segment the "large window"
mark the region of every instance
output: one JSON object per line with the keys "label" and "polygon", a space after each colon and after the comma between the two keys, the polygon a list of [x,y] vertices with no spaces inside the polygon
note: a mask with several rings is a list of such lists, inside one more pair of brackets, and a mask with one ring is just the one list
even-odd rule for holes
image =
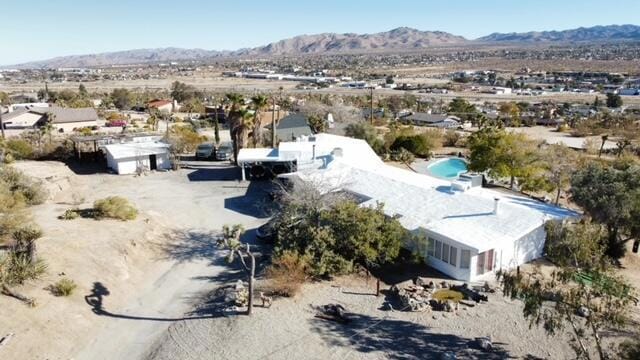
{"label": "large window", "polygon": [[435,243],[435,257],[438,259],[442,259],[442,242],[436,240]]}
{"label": "large window", "polygon": [[450,248],[451,247],[447,244],[443,243],[442,250],[442,261],[447,262],[449,262]]}
{"label": "large window", "polygon": [[455,267],[456,266],[457,258],[457,248],[452,246],[450,248],[450,252],[449,263],[453,266]]}
{"label": "large window", "polygon": [[435,254],[435,240],[431,238],[428,238],[427,243],[427,255],[433,257]]}
{"label": "large window", "polygon": [[466,250],[462,249],[461,252],[460,268],[465,269],[469,269],[470,267],[470,250]]}

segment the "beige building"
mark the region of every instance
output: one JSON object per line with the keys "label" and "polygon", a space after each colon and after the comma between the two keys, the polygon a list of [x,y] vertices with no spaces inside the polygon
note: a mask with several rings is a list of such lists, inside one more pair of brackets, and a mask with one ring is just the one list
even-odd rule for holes
{"label": "beige building", "polygon": [[68,133],[80,128],[97,126],[98,115],[94,108],[64,108],[63,107],[35,107],[19,110],[3,115],[4,124],[7,130],[22,130],[35,129],[41,127],[50,119],[56,132],[63,133]]}

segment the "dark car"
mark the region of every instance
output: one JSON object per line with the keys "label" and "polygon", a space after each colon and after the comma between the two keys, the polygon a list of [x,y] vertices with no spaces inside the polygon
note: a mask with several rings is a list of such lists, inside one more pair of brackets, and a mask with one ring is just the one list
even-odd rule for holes
{"label": "dark car", "polygon": [[215,154],[215,148],[213,144],[207,143],[203,143],[198,146],[195,154],[196,160],[209,159],[213,159]]}

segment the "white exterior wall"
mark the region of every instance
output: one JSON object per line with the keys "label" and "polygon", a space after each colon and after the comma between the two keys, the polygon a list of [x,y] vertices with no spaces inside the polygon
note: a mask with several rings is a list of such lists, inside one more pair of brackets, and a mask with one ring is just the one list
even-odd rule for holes
{"label": "white exterior wall", "polygon": [[[148,170],[150,169],[149,155],[143,155],[136,157],[118,159],[114,159],[107,153],[107,166],[120,175],[131,174],[136,174],[139,166],[142,166]],[[157,169],[171,169],[171,164],[168,153],[156,154]]]}
{"label": "white exterior wall", "polygon": [[[543,252],[546,235],[543,224],[516,241],[507,243],[503,247],[494,249],[494,262],[493,271],[486,272],[477,276],[477,259],[479,252],[475,249],[428,230],[418,232],[424,235],[457,248],[456,267],[448,263],[428,255],[426,243],[419,249],[412,248],[410,250],[419,252],[426,261],[429,266],[457,280],[464,281],[488,280],[495,277],[495,272],[500,269],[508,270],[536,259],[542,256]],[[468,270],[460,267],[462,250],[470,250],[470,262]]]}
{"label": "white exterior wall", "polygon": [[72,130],[79,128],[97,126],[97,121],[86,121],[82,122],[62,123],[54,123],[53,125],[57,132],[58,131],[62,130],[63,133],[70,133],[74,131]]}

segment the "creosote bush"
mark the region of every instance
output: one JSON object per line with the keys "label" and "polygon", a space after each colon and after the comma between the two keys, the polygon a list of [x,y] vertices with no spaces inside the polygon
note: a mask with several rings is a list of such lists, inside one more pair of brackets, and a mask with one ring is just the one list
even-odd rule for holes
{"label": "creosote bush", "polygon": [[267,268],[266,273],[269,280],[268,290],[271,294],[286,297],[293,297],[298,293],[302,285],[307,279],[309,271],[309,256],[301,256],[297,253],[292,251],[285,251],[274,258],[271,265]]}
{"label": "creosote bush", "polygon": [[94,202],[94,210],[96,219],[105,218],[111,218],[125,221],[128,220],[134,220],[137,216],[138,212],[136,208],[125,198],[117,196],[112,196]]}
{"label": "creosote bush", "polygon": [[63,278],[56,283],[51,285],[49,289],[54,296],[65,297],[72,295],[76,288],[77,288],[77,284],[72,280],[67,278]]}

